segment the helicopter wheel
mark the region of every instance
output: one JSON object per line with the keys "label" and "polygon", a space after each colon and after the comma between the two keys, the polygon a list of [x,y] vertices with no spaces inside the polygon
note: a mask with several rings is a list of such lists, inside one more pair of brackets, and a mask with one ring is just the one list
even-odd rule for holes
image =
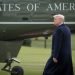
{"label": "helicopter wheel", "polygon": [[11,71],[11,75],[24,75],[24,71],[23,71],[22,67],[18,66],[14,66]]}

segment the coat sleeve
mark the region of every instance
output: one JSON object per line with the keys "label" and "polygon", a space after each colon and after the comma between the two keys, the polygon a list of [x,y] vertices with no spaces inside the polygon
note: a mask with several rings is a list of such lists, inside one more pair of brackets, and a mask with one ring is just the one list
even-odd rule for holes
{"label": "coat sleeve", "polygon": [[59,54],[61,49],[63,37],[63,32],[59,29],[58,29],[55,34],[54,37],[54,45],[53,43],[54,51],[53,49],[54,53],[53,51],[53,57],[57,59],[58,59]]}

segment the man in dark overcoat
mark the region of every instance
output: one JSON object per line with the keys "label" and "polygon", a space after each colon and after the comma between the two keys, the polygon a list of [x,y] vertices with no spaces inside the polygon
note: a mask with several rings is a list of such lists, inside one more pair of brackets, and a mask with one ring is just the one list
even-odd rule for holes
{"label": "man in dark overcoat", "polygon": [[51,56],[47,62],[47,63],[44,70],[43,75],[74,75],[73,72],[72,57],[71,42],[71,33],[69,27],[64,24],[64,19],[65,19],[64,15],[60,14],[52,16],[54,17],[54,24],[56,27],[56,29],[53,34],[52,39],[52,52]]}

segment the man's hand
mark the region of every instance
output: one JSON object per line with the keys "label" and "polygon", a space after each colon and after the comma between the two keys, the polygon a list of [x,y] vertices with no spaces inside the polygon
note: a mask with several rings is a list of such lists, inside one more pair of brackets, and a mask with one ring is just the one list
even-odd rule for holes
{"label": "man's hand", "polygon": [[58,60],[57,59],[53,57],[53,59],[54,63],[58,63]]}

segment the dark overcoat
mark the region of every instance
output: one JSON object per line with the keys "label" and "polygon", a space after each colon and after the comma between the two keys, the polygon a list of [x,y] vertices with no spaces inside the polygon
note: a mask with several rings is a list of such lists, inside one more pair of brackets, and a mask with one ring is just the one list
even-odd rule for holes
{"label": "dark overcoat", "polygon": [[[73,75],[73,68],[72,61],[71,46],[71,33],[69,27],[65,26],[67,25],[61,24],[63,25],[58,26],[54,32],[53,34],[52,41],[52,52],[51,56],[47,62],[47,63],[44,70],[43,75]],[[53,58],[53,57],[57,59],[58,61],[58,63],[54,63]]]}

